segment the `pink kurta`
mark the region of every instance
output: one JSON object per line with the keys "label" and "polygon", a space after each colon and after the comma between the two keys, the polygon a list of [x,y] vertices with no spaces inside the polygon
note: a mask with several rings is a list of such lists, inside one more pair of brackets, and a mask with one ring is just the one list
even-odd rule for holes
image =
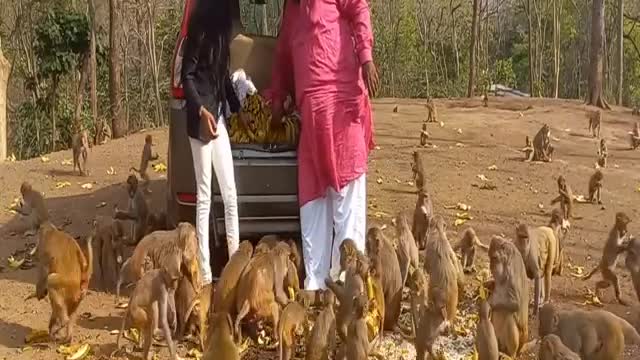
{"label": "pink kurta", "polygon": [[367,157],[373,146],[371,108],[361,69],[363,64],[372,60],[372,49],[373,41],[368,4],[366,0],[300,0],[300,4],[293,0],[287,0],[278,41],[274,65],[271,92],[272,99],[278,103],[295,91],[296,104],[301,114],[301,131],[298,149],[298,177],[300,206],[315,199],[324,197],[330,187],[338,191],[367,171]]}

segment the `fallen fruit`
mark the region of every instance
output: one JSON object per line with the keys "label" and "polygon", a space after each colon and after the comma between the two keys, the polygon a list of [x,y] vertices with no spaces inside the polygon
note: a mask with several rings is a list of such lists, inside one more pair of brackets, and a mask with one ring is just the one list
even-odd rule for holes
{"label": "fallen fruit", "polygon": [[7,260],[8,266],[12,269],[14,270],[19,268],[25,261],[25,259],[23,258],[18,260],[13,257],[14,256],[9,256]]}
{"label": "fallen fruit", "polygon": [[57,190],[65,187],[71,186],[71,183],[67,181],[63,181],[65,182],[57,182],[55,186]]}
{"label": "fallen fruit", "polygon": [[71,355],[66,357],[66,360],[77,360],[82,359],[89,354],[90,350],[91,350],[89,344],[83,344],[76,352]]}
{"label": "fallen fruit", "polygon": [[70,159],[64,159],[61,161],[61,165],[68,165],[66,166],[72,165],[72,160]]}
{"label": "fallen fruit", "polygon": [[43,156],[40,158],[43,163],[46,163],[50,161],[50,159],[48,158],[49,157]]}
{"label": "fallen fruit", "polygon": [[82,184],[81,186],[83,189],[90,190],[94,187],[93,186],[91,183],[84,183],[86,184]]}
{"label": "fallen fruit", "polygon": [[47,330],[32,330],[29,334],[25,336],[25,343],[28,344],[44,343],[49,341],[49,335]]}
{"label": "fallen fruit", "polygon": [[156,172],[165,172],[167,171],[167,167],[165,164],[161,163],[158,163],[153,165],[153,170]]}

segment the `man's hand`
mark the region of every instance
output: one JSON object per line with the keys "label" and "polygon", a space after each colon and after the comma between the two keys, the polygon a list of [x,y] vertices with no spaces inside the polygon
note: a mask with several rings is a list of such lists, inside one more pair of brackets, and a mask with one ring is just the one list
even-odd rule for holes
{"label": "man's hand", "polygon": [[369,61],[362,66],[363,75],[365,83],[367,87],[370,97],[374,97],[378,91],[379,81],[379,77],[377,69],[373,61]]}
{"label": "man's hand", "polygon": [[200,125],[205,132],[213,139],[217,138],[218,134],[217,133],[217,125],[214,117],[205,107],[201,107],[199,112],[200,116],[201,123]]}

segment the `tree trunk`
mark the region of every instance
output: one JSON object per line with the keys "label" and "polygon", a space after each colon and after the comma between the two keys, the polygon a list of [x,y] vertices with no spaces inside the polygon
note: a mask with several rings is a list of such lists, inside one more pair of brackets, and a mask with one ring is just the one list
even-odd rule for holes
{"label": "tree trunk", "polygon": [[553,43],[554,65],[554,98],[558,99],[559,93],[559,85],[560,63],[560,24],[559,20],[560,14],[559,15],[560,10],[558,7],[558,0],[553,0]]}
{"label": "tree trunk", "polygon": [[90,44],[90,103],[92,118],[95,127],[96,135],[95,133],[94,143],[97,144],[101,143],[102,139],[102,131],[103,123],[98,119],[97,100],[97,67],[96,44],[96,31],[95,8],[94,0],[88,0],[89,10],[89,15],[91,23]]}
{"label": "tree trunk", "polygon": [[471,34],[470,52],[469,69],[469,79],[468,86],[467,97],[473,97],[474,95],[475,84],[476,70],[476,52],[478,32],[479,0],[474,0],[473,5],[473,12]]}
{"label": "tree trunk", "polygon": [[80,78],[77,90],[76,97],[76,105],[74,113],[73,126],[73,134],[77,133],[81,131],[83,127],[81,121],[82,108],[87,79],[87,74],[89,70],[90,62],[90,55],[85,53],[83,56]]}
{"label": "tree trunk", "polygon": [[529,60],[528,58],[529,66],[529,93],[530,97],[534,97],[534,81],[535,83],[534,74],[535,58],[533,44],[533,37],[532,10],[532,0],[528,0],[527,3],[528,30],[528,50]]}
{"label": "tree trunk", "polygon": [[110,22],[110,48],[109,71],[109,81],[110,107],[112,126],[112,134],[113,138],[118,138],[126,135],[126,129],[121,109],[121,98],[120,79],[121,73],[120,56],[119,52],[120,48],[120,17],[118,0],[109,0]]}
{"label": "tree trunk", "polygon": [[0,162],[2,162],[6,159],[7,155],[7,97],[8,81],[11,70],[11,65],[7,59],[3,56],[1,44],[0,42]]}
{"label": "tree trunk", "polygon": [[623,105],[623,82],[624,60],[624,0],[618,0],[618,17],[617,19],[618,23],[617,50],[616,48],[617,62],[617,103],[619,106]]}
{"label": "tree trunk", "polygon": [[590,53],[590,67],[588,80],[589,84],[587,99],[587,104],[603,108],[610,109],[610,108],[603,96],[604,68],[604,63],[603,58],[604,54],[605,12],[605,4],[604,0],[592,0],[592,19],[591,30]]}

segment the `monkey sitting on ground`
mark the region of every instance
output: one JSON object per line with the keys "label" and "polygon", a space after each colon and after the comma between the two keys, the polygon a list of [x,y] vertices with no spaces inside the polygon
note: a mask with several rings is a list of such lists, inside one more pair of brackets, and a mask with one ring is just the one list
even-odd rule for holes
{"label": "monkey sitting on ground", "polygon": [[207,337],[207,343],[202,360],[216,360],[220,359],[229,360],[240,360],[240,356],[233,337],[233,322],[230,315],[226,313],[215,313],[209,318],[210,326],[210,333]]}
{"label": "monkey sitting on ground", "polygon": [[363,360],[368,358],[370,350],[370,345],[368,335],[368,330],[366,322],[366,316],[368,312],[368,300],[366,294],[361,294],[352,298],[353,317],[348,327],[346,339],[342,346],[342,350],[338,352],[336,359],[341,359],[346,357],[346,360]]}
{"label": "monkey sitting on ground", "polygon": [[434,216],[433,206],[430,194],[426,189],[422,188],[418,193],[413,219],[412,230],[413,236],[420,250],[424,249],[429,239],[433,216]]}
{"label": "monkey sitting on ground", "polygon": [[427,287],[427,279],[424,271],[422,268],[418,268],[409,277],[407,285],[409,289],[412,323],[412,331],[411,338],[416,338],[416,328],[419,323],[422,307],[427,306],[428,302]]}
{"label": "monkey sitting on ground", "polygon": [[203,342],[204,338],[201,331],[201,316],[198,295],[193,285],[185,275],[180,280],[175,293],[175,304],[177,324],[177,339],[183,338],[189,335],[195,335],[199,336],[202,345],[204,348],[205,343]]}
{"label": "monkey sitting on ground", "polygon": [[525,138],[525,147],[520,150],[525,154],[525,161],[532,161],[533,159],[534,149],[530,139],[528,135]]}
{"label": "monkey sitting on ground", "polygon": [[485,92],[483,95],[483,100],[482,98],[483,103],[483,107],[487,108],[488,106],[489,99],[488,98],[488,94]]}
{"label": "monkey sitting on ground", "polygon": [[640,107],[637,106],[632,109],[632,115],[635,115],[640,116]]}
{"label": "monkey sitting on ground", "polygon": [[[552,228],[545,226],[530,228],[524,224],[519,224],[516,228],[516,238],[514,242],[520,253],[524,262],[527,276],[530,279],[534,280],[534,314],[537,314],[541,305],[550,301],[551,285],[551,278],[553,274],[558,272],[557,268],[561,265],[559,243]],[[541,278],[545,278],[541,287]]]}
{"label": "monkey sitting on ground", "polygon": [[124,223],[121,221],[108,216],[102,216],[98,215],[93,221],[92,226],[93,227],[92,234],[93,239],[97,252],[97,268],[99,272],[100,283],[103,289],[113,289],[115,286],[119,277],[119,273],[123,260],[125,243],[127,243],[127,237],[125,234]]}
{"label": "monkey sitting on ground", "polygon": [[548,124],[544,124],[535,136],[533,140],[533,155],[530,161],[536,161],[551,162],[554,149],[550,142],[551,136],[551,129]]}
{"label": "monkey sitting on ground", "polygon": [[596,170],[594,174],[590,177],[589,184],[588,195],[589,193],[589,201],[592,203],[602,204],[601,195],[603,184],[603,174],[600,170]]}
{"label": "monkey sitting on ground", "polygon": [[631,148],[634,150],[640,147],[640,122],[636,122],[634,127],[630,136],[631,144]]}
{"label": "monkey sitting on ground", "polygon": [[597,151],[598,156],[598,159],[597,164],[599,167],[606,168],[607,164],[608,152],[608,150],[605,139],[601,139],[599,144],[598,153]]}
{"label": "monkey sitting on ground", "polygon": [[630,243],[630,238],[627,229],[627,227],[631,220],[624,212],[617,212],[615,219],[615,223],[609,234],[608,238],[605,244],[600,262],[596,267],[583,278],[583,280],[588,280],[597,272],[601,273],[603,279],[596,283],[596,295],[601,299],[601,290],[608,288],[613,284],[616,299],[622,306],[627,306],[627,302],[622,299],[619,280],[614,271],[621,253],[626,251]]}
{"label": "monkey sitting on ground", "polygon": [[164,268],[149,271],[139,280],[130,298],[126,313],[122,322],[121,330],[118,334],[116,345],[119,350],[120,335],[124,332],[127,320],[131,322],[132,327],[137,328],[144,342],[143,349],[143,359],[150,360],[154,357],[150,350],[153,340],[153,332],[159,324],[169,348],[171,359],[177,360],[176,348],[171,336],[167,314],[169,310],[170,298],[176,290],[181,275],[180,271],[181,261],[180,257],[176,254],[168,258]]}
{"label": "monkey sitting on ground", "polygon": [[290,248],[291,252],[290,259],[293,263],[295,267],[297,274],[298,279],[303,278],[304,266],[302,259],[302,250],[299,242],[298,242],[293,239],[284,239],[277,235],[264,235],[260,240],[256,246],[256,252],[260,246],[264,246],[264,249],[273,249],[278,243],[282,242],[288,244]]}
{"label": "monkey sitting on ground", "polygon": [[564,218],[568,220],[573,218],[573,193],[571,187],[568,185],[564,176],[560,175],[557,180],[559,196],[553,199],[550,203],[553,205],[558,202],[560,202],[560,207],[563,213]]}
{"label": "monkey sitting on ground", "polygon": [[598,109],[598,110],[594,111],[589,114],[589,131],[595,139],[596,138],[600,138],[600,132],[602,117],[602,111]]}
{"label": "monkey sitting on ground", "polygon": [[89,175],[87,166],[89,145],[88,136],[88,130],[83,130],[73,136],[72,141],[72,147],[74,172],[78,168],[79,174],[85,176]]}
{"label": "monkey sitting on ground", "polygon": [[407,215],[403,212],[399,212],[395,219],[396,237],[396,253],[398,258],[402,280],[402,285],[406,284],[407,277],[411,266],[415,271],[419,266],[419,251],[416,242],[414,238],[409,224]]}
{"label": "monkey sitting on ground", "polygon": [[28,230],[27,232],[32,232],[31,236],[37,231],[42,224],[49,222],[49,214],[45,204],[43,194],[32,188],[31,184],[25,181],[21,184],[20,191],[22,198],[20,204],[10,208],[26,218],[26,223]]}
{"label": "monkey sitting on ground", "polygon": [[121,211],[116,206],[115,211],[114,218],[121,220],[131,220],[135,221],[135,232],[132,239],[136,245],[146,234],[148,227],[149,214],[150,214],[148,201],[139,185],[137,177],[133,174],[128,176],[126,181],[128,194],[130,201],[130,208],[126,211]]}
{"label": "monkey sitting on ground", "polygon": [[149,134],[145,136],[145,144],[143,148],[139,170],[134,167],[130,167],[130,171],[134,171],[138,173],[144,182],[143,186],[147,192],[150,192],[149,186],[150,179],[147,173],[149,162],[157,160],[159,157],[158,153],[152,154],[152,148],[153,144],[152,135]]}
{"label": "monkey sitting on ground", "polygon": [[479,247],[484,250],[488,251],[489,246],[481,242],[478,238],[475,231],[472,227],[468,227],[463,233],[461,240],[453,247],[454,252],[461,251],[462,264],[464,273],[472,273],[476,271],[474,264],[475,257],[476,247]]}
{"label": "monkey sitting on ground", "polygon": [[417,151],[417,150],[413,152],[413,156],[412,169],[413,177],[418,193],[424,189],[425,177],[426,172],[424,166],[423,152]]}
{"label": "monkey sitting on ground", "polygon": [[306,310],[303,306],[296,302],[290,302],[283,310],[278,324],[279,348],[279,360],[290,360],[294,352],[296,336],[302,336],[306,330]]}
{"label": "monkey sitting on ground", "polygon": [[393,331],[401,312],[401,306],[403,282],[400,266],[392,243],[385,237],[380,228],[373,227],[368,230],[366,237],[366,244],[365,244],[367,256],[379,259],[383,270],[381,274],[381,281],[384,294],[385,310],[385,319],[384,330]]}
{"label": "monkey sitting on ground", "polygon": [[[288,259],[290,255],[290,247],[285,243],[279,243],[271,252],[258,254],[249,261],[238,282],[236,290],[236,306],[237,316],[235,320],[235,333],[241,341],[242,337],[240,326],[242,320],[249,315],[249,320],[260,319],[268,319],[276,331],[279,320],[280,306],[286,306],[289,301],[283,289],[288,270]],[[278,341],[278,334],[275,330],[274,338]]]}
{"label": "monkey sitting on ground", "polygon": [[526,278],[526,271],[522,257],[514,244],[510,241],[498,236],[493,236],[489,249],[490,270],[493,277],[493,289],[489,301],[492,311],[492,322],[498,343],[499,350],[512,358],[518,355],[528,338],[528,320],[529,290]]}
{"label": "monkey sitting on ground", "polygon": [[422,129],[420,135],[420,145],[422,146],[426,146],[427,144],[427,140],[429,139],[430,135],[427,130],[427,124],[425,123],[422,124]]}
{"label": "monkey sitting on ground", "polygon": [[622,359],[625,344],[640,344],[640,335],[627,321],[605,310],[591,310],[587,311],[578,309],[565,311],[558,310],[551,304],[545,304],[540,312],[539,336],[544,337],[550,334],[556,334],[565,346],[577,354],[584,360],[611,359]]}
{"label": "monkey sitting on ground", "polygon": [[437,110],[436,105],[431,97],[428,97],[427,102],[425,106],[427,110],[427,116],[425,120],[425,122],[437,122]]}
{"label": "monkey sitting on ground", "polygon": [[427,360],[427,355],[435,359],[436,357],[433,351],[433,346],[438,337],[447,331],[450,322],[446,319],[450,318],[447,312],[448,301],[449,294],[443,289],[436,286],[429,289],[429,298],[428,303],[420,307],[420,311],[418,323],[416,327],[416,335],[414,339],[414,343],[416,350],[416,360]]}
{"label": "monkey sitting on ground", "polygon": [[490,305],[483,299],[478,306],[479,312],[479,319],[476,332],[475,344],[478,355],[478,360],[499,360],[499,351],[495,331],[490,319]]}
{"label": "monkey sitting on ground", "polygon": [[238,282],[244,270],[249,263],[253,254],[253,247],[250,241],[246,240],[240,243],[237,251],[231,257],[223,269],[218,282],[216,283],[213,298],[213,312],[228,313],[233,320],[235,313],[236,291]]}
{"label": "monkey sitting on ground", "polygon": [[306,355],[305,360],[329,360],[329,354],[333,353],[336,346],[336,319],[334,310],[335,302],[335,294],[328,289],[323,292],[323,298],[324,308],[315,320],[312,330],[306,341]]}
{"label": "monkey sitting on ground", "polygon": [[543,337],[540,343],[540,346],[538,360],[581,360],[580,356],[574,352],[564,345],[558,335],[550,334]]}
{"label": "monkey sitting on ground", "polygon": [[625,261],[625,267],[629,270],[636,294],[639,301],[640,301],[640,240],[634,239],[636,238],[631,238],[627,249],[627,253]]}

